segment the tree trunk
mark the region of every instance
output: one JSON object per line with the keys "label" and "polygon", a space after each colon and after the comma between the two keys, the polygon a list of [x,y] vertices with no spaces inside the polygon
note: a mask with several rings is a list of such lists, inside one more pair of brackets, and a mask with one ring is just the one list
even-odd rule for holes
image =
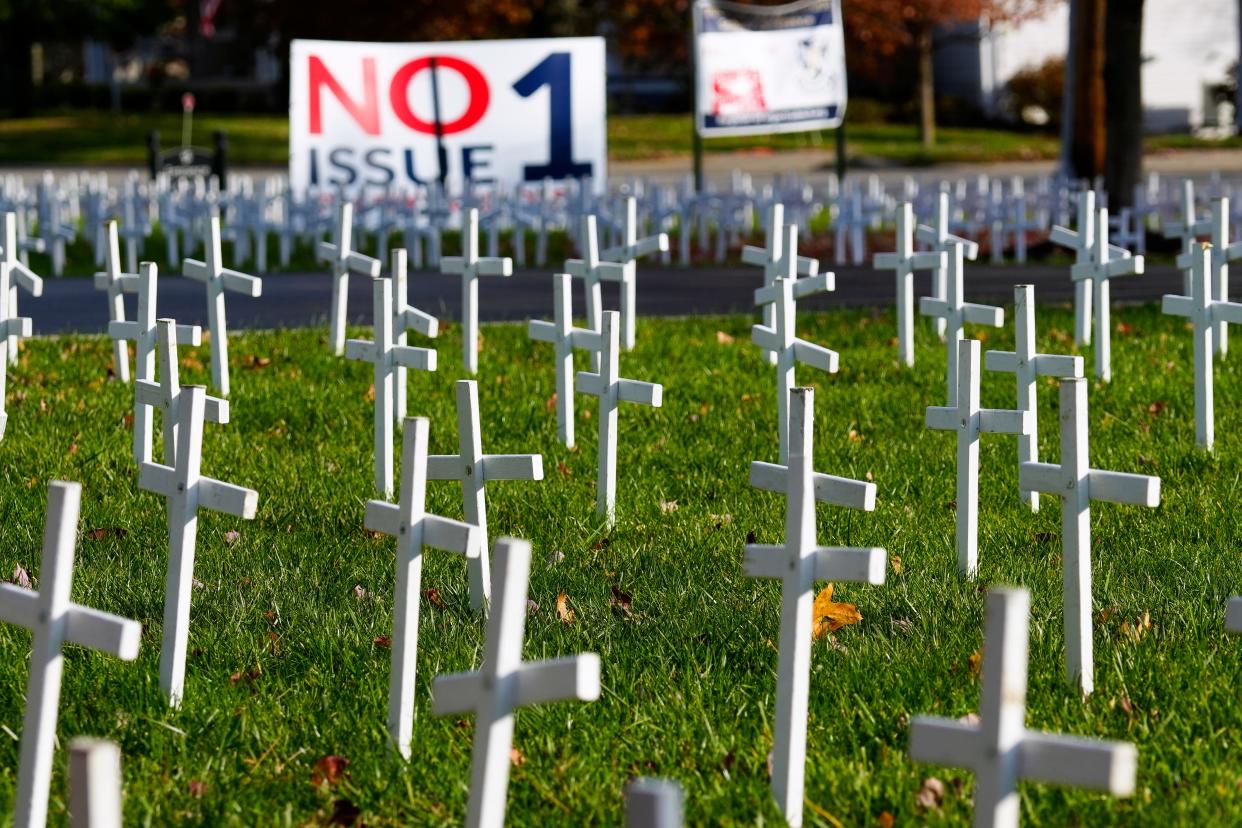
{"label": "tree trunk", "polygon": [[916,37],[917,59],[918,68],[917,73],[919,108],[919,134],[922,146],[926,149],[933,147],[936,140],[933,35],[930,27],[919,32]]}
{"label": "tree trunk", "polygon": [[31,54],[32,39],[30,28],[25,24],[25,20],[15,14],[15,18],[0,26],[0,86],[4,87],[0,95],[0,105],[6,104],[12,117],[27,117],[33,114],[34,102],[34,84]]}
{"label": "tree trunk", "polygon": [[1075,73],[1073,139],[1070,155],[1074,178],[1092,179],[1104,173],[1105,147],[1105,108],[1103,74],[1105,58],[1104,39],[1106,0],[1074,0],[1075,22]]}
{"label": "tree trunk", "polygon": [[1143,134],[1143,117],[1141,81],[1142,65],[1141,43],[1142,35],[1143,0],[1109,0],[1107,11],[1105,38],[1107,55],[1104,67],[1104,86],[1107,128],[1107,158],[1105,166],[1105,177],[1110,207],[1114,209],[1132,206],[1135,186],[1138,182],[1142,164]]}

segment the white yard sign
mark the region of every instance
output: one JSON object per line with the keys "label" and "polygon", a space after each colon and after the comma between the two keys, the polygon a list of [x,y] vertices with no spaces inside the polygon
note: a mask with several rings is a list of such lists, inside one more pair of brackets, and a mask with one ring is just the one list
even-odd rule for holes
{"label": "white yard sign", "polygon": [[448,188],[458,192],[466,181],[511,185],[526,181],[588,177],[606,182],[605,46],[601,37],[472,42],[388,43],[294,40],[290,52],[290,182],[296,192],[315,185],[354,193],[364,188],[399,188],[436,181],[440,171],[435,111],[438,100]]}

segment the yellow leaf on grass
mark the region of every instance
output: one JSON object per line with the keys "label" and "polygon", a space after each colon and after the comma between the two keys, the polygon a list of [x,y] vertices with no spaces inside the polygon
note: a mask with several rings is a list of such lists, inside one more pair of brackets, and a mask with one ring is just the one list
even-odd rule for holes
{"label": "yellow leaf on grass", "polygon": [[833,602],[833,586],[830,582],[819,593],[814,600],[813,609],[813,638],[818,639],[828,633],[833,632],[845,626],[857,623],[863,619],[854,604]]}
{"label": "yellow leaf on grass", "polygon": [[557,617],[565,624],[572,624],[576,618],[574,612],[569,606],[567,593],[561,591],[558,596],[556,607]]}

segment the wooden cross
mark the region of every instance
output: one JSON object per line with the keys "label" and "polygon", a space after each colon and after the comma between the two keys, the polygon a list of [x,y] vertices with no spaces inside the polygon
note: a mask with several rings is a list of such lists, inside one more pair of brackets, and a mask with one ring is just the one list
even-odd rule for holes
{"label": "wooden cross", "polygon": [[668,253],[669,241],[666,233],[660,232],[640,238],[638,234],[641,226],[637,214],[637,200],[632,196],[625,198],[625,213],[621,229],[622,242],[603,251],[601,256],[606,260],[622,264],[624,268],[621,280],[621,289],[619,309],[622,328],[621,343],[625,350],[632,350],[636,343],[636,324],[637,314],[636,285],[637,259],[656,253]]}
{"label": "wooden cross", "polygon": [[478,277],[483,276],[495,276],[508,277],[512,275],[512,262],[510,258],[480,257],[478,238],[479,216],[477,209],[472,208],[467,212],[462,234],[462,256],[444,257],[440,260],[441,274],[461,275],[462,290],[463,360],[464,370],[470,374],[478,374]]}
{"label": "wooden cross", "polygon": [[972,580],[977,575],[978,532],[979,439],[982,433],[997,433],[1027,435],[1032,433],[1032,416],[1025,410],[989,409],[980,408],[980,342],[972,339],[958,342],[958,386],[954,405],[946,407],[927,407],[925,418],[927,429],[957,431],[956,524],[956,544],[959,572]]}
{"label": "wooden cross", "polygon": [[332,270],[332,293],[330,317],[331,339],[334,352],[338,356],[344,354],[347,313],[349,276],[353,273],[373,278],[379,277],[381,265],[379,260],[357,252],[352,248],[353,224],[353,204],[343,199],[339,207],[334,243],[318,241],[316,249],[318,259],[330,263]]}
{"label": "wooden cross", "polygon": [[[393,329],[395,336],[395,346],[406,347],[408,331],[413,331],[434,340],[438,335],[438,319],[411,305],[408,300],[407,250],[398,248],[391,251],[389,284],[392,292]],[[394,415],[399,428],[406,418],[407,408],[407,396],[406,367],[398,363],[394,381]]]}
{"label": "wooden cross", "polygon": [[[915,231],[916,239],[921,243],[930,245],[933,252],[948,254],[946,260],[932,271],[932,296],[939,300],[945,300],[953,278],[953,248],[960,247],[965,259],[974,261],[978,254],[978,243],[952,234],[948,231],[951,217],[950,200],[948,192],[942,192],[938,195],[932,226],[918,225]],[[937,318],[935,324],[937,334],[944,339],[948,325],[948,319]],[[963,268],[959,258],[957,269],[959,275]]]}
{"label": "wooden cross", "polygon": [[807,720],[813,617],[812,606],[815,580],[850,581],[883,584],[888,557],[882,548],[818,547],[815,508],[816,500],[872,512],[875,506],[876,485],[813,472],[813,388],[801,387],[791,390],[789,408],[791,444],[788,466],[752,462],[749,480],[754,487],[786,495],[785,541],[783,545],[748,544],[745,548],[744,569],[749,577],[781,579],[782,583],[780,634],[771,790],[788,824],[797,828],[802,822]]}
{"label": "wooden cross", "polygon": [[968,323],[999,327],[1003,326],[1004,314],[1000,307],[963,302],[963,292],[964,246],[956,243],[948,243],[947,259],[949,263],[946,284],[947,299],[920,297],[920,314],[944,319],[946,326],[947,400],[949,405],[953,406],[958,386],[958,343],[963,339],[963,326]]}
{"label": "wooden cross", "polygon": [[[19,287],[37,298],[42,295],[43,280],[26,265],[21,256],[16,223],[17,215],[11,212],[4,214],[3,244],[0,250],[0,283],[7,299],[7,308],[4,314],[4,320],[20,318],[18,307]],[[18,357],[18,343],[20,337],[31,337],[31,331],[10,327],[5,337],[7,352],[6,363],[16,365]],[[3,377],[0,375],[0,391],[3,391]]]}
{"label": "wooden cross", "polygon": [[1056,494],[1062,499],[1063,585],[1067,675],[1070,681],[1079,681],[1084,696],[1093,691],[1093,673],[1090,503],[1091,499],[1155,508],[1160,502],[1160,477],[1096,470],[1089,466],[1087,380],[1080,378],[1065,378],[1060,381],[1060,418],[1061,464],[1023,463],[1019,465],[1019,487],[1024,490]]}
{"label": "wooden cross", "polygon": [[172,708],[179,706],[183,695],[197,531],[198,511],[200,507],[252,520],[257,512],[257,491],[202,476],[200,471],[207,390],[202,386],[185,386],[181,391],[182,397],[178,404],[180,418],[176,451],[176,463],[172,466],[148,462],[141,463],[138,484],[140,489],[166,497],[169,529],[169,561],[166,585],[160,665],[160,687]]}
{"label": "wooden cross", "polygon": [[472,608],[482,608],[490,596],[489,565],[486,546],[488,536],[485,489],[486,482],[501,480],[543,480],[543,468],[541,454],[483,454],[481,442],[481,422],[476,381],[459,379],[455,384],[458,427],[458,453],[454,455],[432,455],[427,460],[427,479],[432,480],[455,480],[461,483],[464,517],[467,522],[481,529],[485,547],[469,562]]}
{"label": "wooden cross", "polygon": [[640,777],[626,785],[626,828],[680,828],[684,825],[682,788],[677,783],[670,780]]}
{"label": "wooden cross", "polygon": [[[784,224],[783,204],[774,201],[770,206],[765,229],[765,247],[747,245],[742,248],[741,256],[743,263],[763,267],[764,287],[770,287],[777,278],[795,279],[799,276],[814,276],[818,271],[818,261],[813,258],[798,256],[796,246],[791,249],[786,243],[790,236],[796,241],[797,231],[795,226]],[[763,310],[763,325],[770,328],[775,324],[775,307],[765,306]],[[776,354],[768,354],[769,362],[775,364]]]}
{"label": "wooden cross", "polygon": [[417,370],[435,371],[437,366],[436,350],[395,344],[394,328],[393,292],[388,279],[374,277],[372,281],[374,330],[373,341],[350,339],[345,344],[345,359],[372,363],[373,369],[374,399],[374,480],[376,491],[386,497],[391,497],[393,490],[394,382],[398,365]]}
{"label": "wooden cross", "polygon": [[1103,741],[1027,730],[1025,724],[1029,644],[1029,618],[1030,596],[1026,590],[996,588],[988,591],[980,708],[977,722],[917,715],[910,723],[909,753],[912,759],[973,770],[976,779],[974,824],[984,828],[1015,828],[1019,825],[1020,803],[1017,787],[1022,779],[1103,791],[1120,798],[1134,793],[1137,752],[1132,743]]}
{"label": "wooden cross", "polygon": [[779,459],[783,464],[787,460],[789,440],[787,403],[790,391],[795,385],[795,368],[798,362],[834,374],[838,368],[839,353],[796,337],[796,299],[834,289],[834,273],[825,273],[814,277],[799,279],[778,278],[773,284],[755,291],[755,304],[775,307],[774,328],[757,325],[752,326],[752,342],[776,356]]}
{"label": "wooden cross", "polygon": [[915,222],[912,205],[906,201],[897,210],[895,252],[876,254],[873,258],[873,267],[877,269],[895,269],[898,340],[899,354],[902,363],[910,368],[914,365],[914,271],[922,269],[940,270],[944,268],[946,255],[940,251],[914,253],[914,232]]}
{"label": "wooden cross", "polygon": [[70,790],[69,807],[71,828],[122,828],[121,793],[121,750],[114,742],[79,737],[70,742],[69,776]]}
{"label": "wooden cross", "polygon": [[515,711],[521,707],[567,699],[595,701],[601,692],[599,655],[590,653],[535,662],[522,662],[521,654],[527,610],[527,590],[532,550],[528,541],[501,537],[495,547],[496,593],[488,619],[485,649],[480,671],[439,676],[433,682],[433,713],[438,716],[461,714],[473,710],[476,714],[469,801],[465,825],[469,828],[500,828],[504,823]]}
{"label": "wooden cross", "polygon": [[610,528],[615,521],[616,464],[618,421],[618,408],[621,401],[656,407],[662,406],[662,385],[621,378],[619,372],[619,323],[617,311],[604,311],[602,318],[602,330],[598,333],[593,332],[582,335],[588,347],[600,353],[598,373],[579,372],[576,377],[576,391],[599,397],[598,433],[597,511],[604,516]]}
{"label": "wooden cross", "polygon": [[[1018,410],[1026,412],[1029,418],[1030,431],[1018,435],[1018,463],[1038,461],[1037,390],[1036,377],[1041,376],[1061,378],[1083,376],[1083,357],[1037,353],[1035,338],[1035,302],[1033,285],[1018,285],[1014,287],[1015,303],[1015,352],[987,351],[984,355],[985,370],[1013,373],[1016,379]],[[1020,490],[1020,494],[1032,511],[1039,511],[1039,492]]]}
{"label": "wooden cross", "polygon": [[30,629],[33,635],[30,672],[25,694],[26,702],[18,768],[14,822],[15,828],[42,828],[46,820],[56,738],[57,717],[64,661],[63,644],[70,643],[132,661],[137,657],[141,635],[141,623],[72,603],[70,598],[81,491],[79,483],[56,481],[49,484],[47,517],[45,521],[39,593],[0,582],[0,621]]}
{"label": "wooden cross", "polygon": [[531,320],[528,324],[528,336],[534,340],[553,343],[554,347],[556,401],[559,439],[568,447],[572,448],[575,444],[575,430],[573,396],[574,371],[573,366],[573,348],[590,348],[597,331],[573,327],[571,277],[567,274],[555,274],[553,278],[554,292],[554,322]]}
{"label": "wooden cross", "polygon": [[372,499],[366,503],[365,525],[368,530],[393,536],[397,539],[393,629],[388,714],[388,729],[397,749],[404,758],[409,759],[413,719],[423,548],[428,546],[459,554],[474,562],[484,550],[487,535],[477,526],[425,513],[429,419],[408,418],[403,428],[402,477],[400,499],[396,504]]}
{"label": "wooden cross", "polygon": [[[125,277],[138,275],[123,272],[121,268],[117,222],[113,219],[106,222],[105,271],[94,274],[94,285],[97,290],[107,291],[109,323],[126,321],[123,295],[124,291]],[[122,338],[114,339],[113,355],[114,373],[119,380],[126,383],[130,382],[129,357],[128,346]]]}
{"label": "wooden cross", "polygon": [[[582,218],[581,243],[584,259],[569,259],[564,262],[565,270],[569,275],[583,280],[584,290],[587,328],[599,331],[600,319],[603,310],[601,288],[601,281],[623,282],[625,275],[625,266],[619,263],[600,261],[596,215],[587,215]],[[598,371],[598,355],[593,353],[591,357],[591,370]]]}
{"label": "wooden cross", "polygon": [[1094,325],[1096,332],[1095,355],[1096,377],[1107,382],[1111,379],[1110,294],[1110,280],[1117,277],[1144,274],[1144,256],[1131,256],[1128,251],[1109,244],[1108,239],[1109,229],[1107,208],[1100,208],[1095,213],[1094,243],[1091,262],[1072,265],[1071,275],[1074,280],[1088,282],[1093,293]]}
{"label": "wooden cross", "polygon": [[[1053,225],[1049,237],[1051,242],[1073,250],[1075,254],[1075,265],[1086,265],[1091,262],[1095,245],[1094,241],[1095,225],[1095,192],[1086,188],[1077,195],[1077,231],[1058,225]],[[1092,296],[1090,282],[1086,280],[1075,280],[1075,342],[1082,347],[1091,343]]]}
{"label": "wooden cross", "polygon": [[1214,443],[1214,381],[1213,338],[1217,329],[1227,323],[1242,324],[1242,304],[1218,300],[1213,297],[1208,275],[1212,268],[1212,249],[1210,244],[1203,244],[1178,257],[1178,266],[1190,271],[1192,291],[1190,297],[1165,295],[1162,301],[1162,309],[1165,314],[1189,318],[1193,324],[1196,445],[1210,451]]}
{"label": "wooden cross", "polygon": [[230,390],[227,345],[227,333],[225,313],[225,291],[236,292],[254,298],[261,296],[262,282],[260,278],[223,267],[220,234],[220,221],[218,216],[212,216],[206,241],[205,262],[188,259],[183,260],[183,275],[206,285],[212,378],[213,384],[222,396],[228,396]]}

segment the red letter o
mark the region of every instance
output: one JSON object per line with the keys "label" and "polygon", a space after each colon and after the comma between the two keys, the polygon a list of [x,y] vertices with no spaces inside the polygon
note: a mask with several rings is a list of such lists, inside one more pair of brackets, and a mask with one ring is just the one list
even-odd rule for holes
{"label": "red letter o", "polygon": [[408,85],[417,74],[430,67],[434,59],[438,68],[452,69],[462,76],[468,85],[469,102],[465,111],[458,119],[442,124],[442,132],[446,135],[464,131],[475,125],[484,115],[488,108],[490,93],[488,85],[483,75],[474,65],[459,58],[441,55],[418,58],[403,65],[394,75],[390,84],[390,98],[392,109],[400,121],[413,130],[426,134],[435,134],[435,124],[417,117],[409,106],[408,95]]}

